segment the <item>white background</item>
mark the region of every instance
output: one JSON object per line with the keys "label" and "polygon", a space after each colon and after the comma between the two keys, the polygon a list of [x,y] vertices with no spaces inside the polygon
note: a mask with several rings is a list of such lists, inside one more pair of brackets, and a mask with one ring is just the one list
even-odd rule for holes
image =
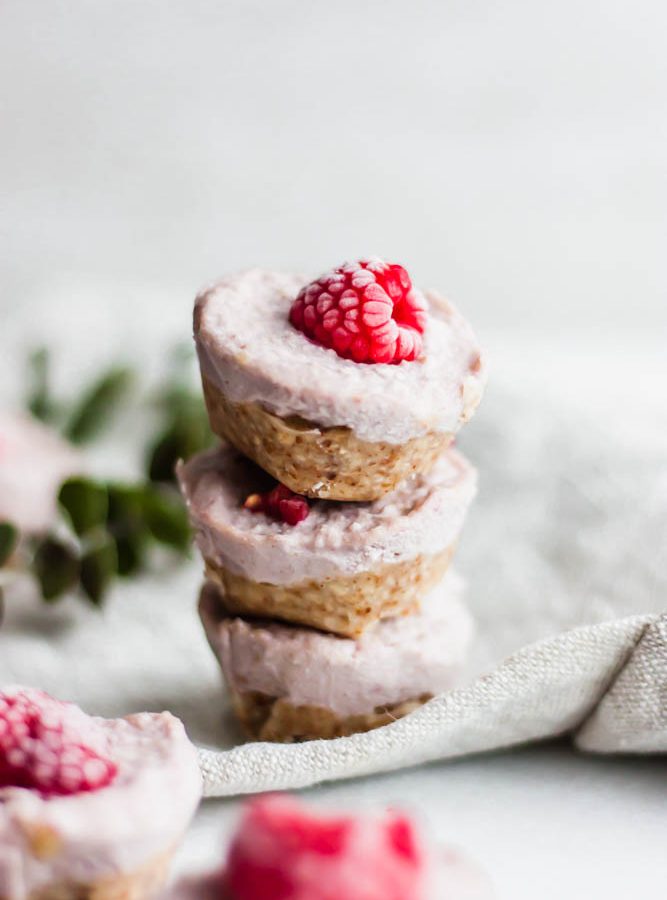
{"label": "white background", "polygon": [[[442,288],[463,307],[500,360],[511,358],[516,377],[557,382],[561,365],[570,391],[575,355],[577,379],[596,381],[598,358],[617,359],[615,383],[625,383],[628,396],[659,390],[667,344],[667,172],[667,12],[659,0],[563,0],[559,3],[484,0],[351,2],[167,0],[0,0],[0,397],[17,399],[25,345],[46,339],[56,346],[59,378],[66,384],[122,353],[153,366],[174,339],[188,336],[192,294],[200,284],[224,271],[252,264],[318,271],[352,256],[375,252],[405,264],[420,284]],[[596,761],[556,747],[445,765],[317,790],[324,800],[348,805],[398,803],[420,811],[438,835],[466,847],[492,874],[502,898],[663,897],[665,858],[664,762]],[[215,861],[236,804],[208,803],[179,861],[181,870]],[[598,394],[588,390],[591,416],[599,410]],[[530,366],[522,364],[521,347],[531,343]],[[630,359],[654,361],[638,372]],[[603,408],[615,409],[610,388]]]}

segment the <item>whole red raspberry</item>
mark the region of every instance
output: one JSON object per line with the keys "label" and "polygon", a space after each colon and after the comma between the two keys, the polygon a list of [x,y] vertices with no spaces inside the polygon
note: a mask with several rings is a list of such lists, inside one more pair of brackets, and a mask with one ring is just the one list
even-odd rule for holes
{"label": "whole red raspberry", "polygon": [[363,363],[397,363],[419,359],[422,354],[428,307],[424,296],[412,286],[409,275],[403,267],[373,258],[343,264],[302,288],[292,305],[289,318],[292,325],[316,343],[334,350],[339,356]]}
{"label": "whole red raspberry", "polygon": [[391,813],[381,819],[315,814],[287,796],[258,799],[247,805],[239,828],[230,848],[225,876],[228,890],[234,900],[372,900],[419,900],[423,895],[424,854],[411,823]]}
{"label": "whole red raspberry", "polygon": [[257,493],[249,495],[244,502],[244,508],[257,513],[261,512],[276,520],[294,526],[307,518],[310,512],[310,507],[306,498],[293,492],[283,484],[279,484],[271,490],[262,494]]}
{"label": "whole red raspberry", "polygon": [[0,692],[0,787],[18,787],[32,789],[44,795],[68,795],[98,790],[110,784],[117,772],[117,766],[104,756],[105,736],[97,723],[76,706],[55,700],[43,692],[27,688],[13,688]]}

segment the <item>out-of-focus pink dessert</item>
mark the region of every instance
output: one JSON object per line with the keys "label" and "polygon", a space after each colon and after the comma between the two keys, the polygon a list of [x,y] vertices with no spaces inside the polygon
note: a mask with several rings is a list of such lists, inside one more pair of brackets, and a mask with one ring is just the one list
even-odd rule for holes
{"label": "out-of-focus pink dessert", "polygon": [[440,692],[451,689],[461,677],[474,629],[472,620],[461,598],[463,584],[455,572],[449,572],[442,583],[429,594],[418,613],[377,623],[356,640],[263,620],[249,620],[230,615],[217,588],[209,582],[202,591],[200,612],[209,642],[219,661],[237,713],[248,734],[257,739],[286,741],[338,736],[377,727],[399,718]]}
{"label": "out-of-focus pink dessert", "polygon": [[388,813],[383,816],[316,815],[288,796],[273,796],[253,801],[248,804],[230,848],[225,869],[207,876],[179,882],[168,896],[176,900],[341,900],[490,900],[492,893],[484,876],[460,854],[454,851],[434,853],[423,841],[411,821],[402,814]]}
{"label": "out-of-focus pink dessert", "polygon": [[460,453],[450,449],[440,456],[430,473],[415,475],[378,500],[362,504],[313,501],[306,519],[293,526],[243,507],[246,499],[264,488],[267,476],[234,449],[224,448],[200,454],[179,468],[179,479],[209,578],[221,588],[227,608],[235,613],[281,619],[348,636],[356,636],[376,620],[418,610],[421,595],[440,581],[447,567],[467,511],[477,488],[475,471]]}
{"label": "out-of-focus pink dessert", "polygon": [[89,717],[71,704],[59,703],[41,692],[26,688],[10,688],[0,693],[0,899],[5,900],[60,900],[66,898],[93,897],[97,900],[138,899],[151,896],[164,884],[171,855],[183,835],[199,802],[202,786],[196,752],[179,721],[169,713],[153,714],[145,713],[112,720]]}
{"label": "out-of-focus pink dessert", "polygon": [[12,414],[0,411],[0,521],[9,521],[25,533],[38,533],[46,530],[52,525],[56,515],[56,499],[60,483],[69,476],[82,471],[83,464],[79,454],[53,431],[39,422],[25,415]]}
{"label": "out-of-focus pink dessert", "polygon": [[[196,300],[194,330],[212,429],[297,493],[339,500],[370,500],[381,496],[413,472],[427,472],[481,399],[485,377],[478,344],[468,323],[452,305],[434,293],[421,294],[412,287],[405,269],[370,258],[331,271],[307,287],[307,277],[256,269],[224,279],[203,291]],[[335,336],[347,330],[348,336],[372,340],[397,334],[409,298],[420,297],[418,316],[411,316],[409,352],[399,340],[389,355],[379,353],[358,362],[353,346],[341,352],[321,344],[327,333]],[[320,323],[310,330],[293,308],[299,297],[312,305],[311,311]],[[391,270],[399,270],[408,287],[386,285]],[[342,301],[336,291],[348,290]],[[370,308],[364,294],[371,290]],[[338,325],[330,318],[339,314]]]}

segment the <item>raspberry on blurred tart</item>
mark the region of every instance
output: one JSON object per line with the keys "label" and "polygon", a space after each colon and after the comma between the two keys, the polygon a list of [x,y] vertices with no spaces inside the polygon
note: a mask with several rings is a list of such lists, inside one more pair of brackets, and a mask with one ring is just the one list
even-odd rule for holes
{"label": "raspberry on blurred tart", "polygon": [[231,844],[224,868],[203,877],[184,879],[177,883],[169,895],[170,900],[490,900],[493,894],[487,879],[477,866],[449,847],[443,853],[428,843],[410,818],[398,812],[358,815],[314,812],[288,795],[273,795],[248,802]]}

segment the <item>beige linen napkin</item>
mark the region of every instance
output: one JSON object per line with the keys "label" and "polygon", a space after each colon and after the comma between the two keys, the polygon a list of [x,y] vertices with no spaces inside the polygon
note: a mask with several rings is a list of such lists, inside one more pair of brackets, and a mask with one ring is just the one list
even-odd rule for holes
{"label": "beige linen napkin", "polygon": [[302,787],[326,780],[364,775],[573,732],[577,743],[588,751],[605,752],[667,750],[667,618],[639,616],[576,630],[518,651],[490,674],[477,679],[470,687],[440,696],[407,717],[378,730],[341,739],[290,745],[249,744],[224,753],[200,751],[206,794],[217,795]]}
{"label": "beige linen napkin", "polygon": [[477,419],[465,431],[461,446],[480,469],[480,492],[464,532],[457,565],[468,581],[468,600],[478,623],[478,636],[465,686],[435,699],[406,718],[374,732],[331,741],[293,745],[243,744],[230,715],[223,715],[224,699],[215,662],[206,644],[194,609],[201,576],[200,562],[138,582],[120,585],[101,614],[69,599],[55,609],[45,609],[30,595],[11,597],[0,636],[0,681],[35,684],[103,715],[118,715],[142,709],[170,709],[183,719],[193,739],[200,744],[207,794],[218,795],[303,786],[324,780],[350,777],[567,734],[584,750],[595,752],[665,752],[667,743],[667,418],[659,405],[650,416],[644,409],[630,428],[627,418],[600,411],[595,424],[560,398],[548,401],[543,392],[513,377],[502,386],[496,373]]}

